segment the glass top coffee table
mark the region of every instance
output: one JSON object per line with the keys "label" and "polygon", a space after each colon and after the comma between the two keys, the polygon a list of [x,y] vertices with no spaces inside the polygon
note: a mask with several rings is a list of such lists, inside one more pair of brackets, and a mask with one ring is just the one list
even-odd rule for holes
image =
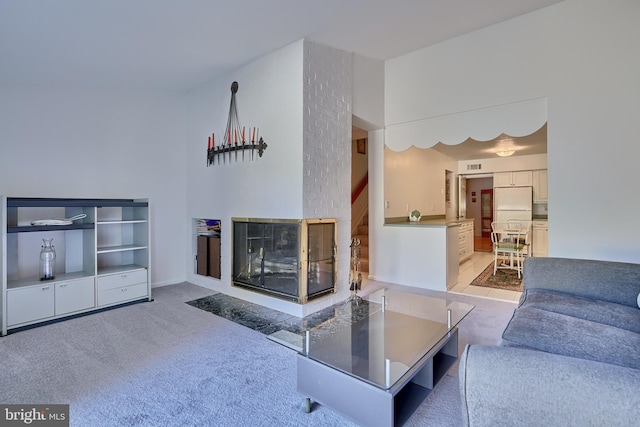
{"label": "glass top coffee table", "polygon": [[366,296],[359,304],[351,303],[351,319],[326,323],[307,334],[302,350],[297,357],[297,390],[306,396],[306,407],[310,412],[312,400],[330,407],[356,422],[365,425],[401,425],[406,421],[458,358],[458,335],[456,325],[473,309],[473,305],[393,290],[383,289]]}

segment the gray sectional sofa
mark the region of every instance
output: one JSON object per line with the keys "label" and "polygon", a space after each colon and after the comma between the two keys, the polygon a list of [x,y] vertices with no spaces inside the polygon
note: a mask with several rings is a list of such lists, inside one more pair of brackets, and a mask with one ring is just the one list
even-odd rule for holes
{"label": "gray sectional sofa", "polygon": [[459,374],[464,423],[470,426],[640,426],[640,310],[638,306],[640,289],[640,264],[556,258],[529,258],[525,260],[523,280],[524,291],[519,304],[505,330],[498,346],[468,345],[460,358]]}

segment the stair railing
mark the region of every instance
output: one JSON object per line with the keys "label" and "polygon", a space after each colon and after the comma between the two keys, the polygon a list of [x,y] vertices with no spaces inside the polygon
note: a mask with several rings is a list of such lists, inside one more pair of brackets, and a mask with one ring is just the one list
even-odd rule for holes
{"label": "stair railing", "polygon": [[368,171],[352,192],[351,199],[351,204],[355,203],[355,202],[360,195],[364,189],[368,184]]}

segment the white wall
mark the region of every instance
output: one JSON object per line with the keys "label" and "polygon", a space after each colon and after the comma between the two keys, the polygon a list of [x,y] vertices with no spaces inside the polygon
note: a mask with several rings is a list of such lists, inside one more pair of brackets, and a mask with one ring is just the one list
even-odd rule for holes
{"label": "white wall", "polygon": [[[445,184],[446,170],[457,172],[457,161],[432,149],[423,149],[413,147],[401,152],[395,152],[387,148],[384,152],[384,180],[385,205],[384,218],[399,217],[408,217],[409,211],[418,210],[422,216],[446,215],[445,194]],[[450,194],[455,198],[455,186]]]}
{"label": "white wall", "polygon": [[[600,1],[568,0],[558,4],[386,62],[385,117],[387,125],[545,97],[548,103],[549,235],[549,255],[637,262],[640,257],[639,232],[636,219],[640,200],[629,188],[640,179],[640,170],[637,166],[640,150],[637,140],[637,118],[640,114],[640,86],[636,83],[640,70],[640,56],[634,55],[640,35],[640,3],[633,0]],[[374,230],[377,248],[391,248],[386,229]],[[384,254],[380,252],[371,268],[384,268]],[[382,203],[371,204],[377,209],[382,209]]]}
{"label": "white wall", "polygon": [[[411,286],[445,291],[447,275],[446,266],[446,227],[432,228],[404,226],[384,226],[385,212],[383,208],[384,200],[384,165],[385,159],[384,130],[369,131],[369,210],[369,243],[370,265],[375,270],[370,272],[370,277],[383,282],[398,283]],[[429,247],[424,242],[436,242]]]}
{"label": "white wall", "polygon": [[[221,279],[200,276],[194,273],[195,232],[186,233],[187,247],[183,260],[188,281],[214,290],[285,311],[290,310],[290,303],[283,301],[280,306],[274,306],[275,298],[231,286],[231,259],[232,217],[302,219],[303,209],[302,199],[303,81],[303,42],[299,41],[266,56],[246,66],[194,88],[188,93],[187,158],[186,176],[187,212],[185,219],[189,227],[193,218],[221,219]],[[261,158],[254,152],[254,160],[250,161],[250,151],[245,152],[245,161],[233,161],[206,167],[207,136],[215,131],[217,144],[221,141],[227,121],[231,94],[230,87],[234,80],[240,85],[236,96],[238,113],[241,125],[259,127],[259,132],[268,146]]]}
{"label": "white wall", "polygon": [[[188,98],[187,161],[187,221],[190,227],[193,218],[221,219],[222,223],[221,244],[221,280],[194,274],[195,233],[187,234],[186,268],[188,281],[237,297],[299,316],[333,299],[325,298],[303,306],[232,286],[231,281],[231,217],[299,219],[316,217],[325,218],[338,218],[339,243],[347,248],[350,225],[349,196],[350,181],[351,79],[351,55],[331,49],[317,46],[301,40],[267,55],[225,76],[214,79],[190,91]],[[241,125],[258,126],[268,147],[262,158],[249,159],[227,162],[206,167],[207,136],[213,132],[221,135],[225,128],[229,111],[230,87],[233,81],[238,81],[237,106]],[[338,263],[339,288],[348,288],[348,249]],[[331,79],[331,66],[344,69],[342,82],[313,82],[312,76]],[[337,115],[326,114],[325,108],[335,109],[343,111]],[[325,96],[315,90],[316,83],[328,91]],[[321,123],[328,117],[333,123]],[[320,66],[329,66],[328,70],[320,70]],[[332,101],[328,108],[326,101]]]}
{"label": "white wall", "polygon": [[185,177],[184,133],[185,129],[185,105],[182,95],[170,93],[59,88],[12,87],[2,86],[0,90],[0,115],[2,122],[0,129],[0,194],[16,197],[140,198],[150,198],[151,228],[151,279],[152,285],[163,285],[184,280],[183,256],[184,251]]}
{"label": "white wall", "polygon": [[353,54],[353,103],[354,125],[366,130],[371,130],[382,129],[384,125],[384,62],[379,60],[369,58]]}
{"label": "white wall", "polygon": [[[499,157],[480,159],[464,160],[458,161],[458,168],[459,174],[464,175],[484,174],[496,172],[515,171],[526,170],[547,169],[547,154],[528,155],[507,157]],[[481,165],[480,169],[472,170],[467,170],[467,165],[477,165]]]}

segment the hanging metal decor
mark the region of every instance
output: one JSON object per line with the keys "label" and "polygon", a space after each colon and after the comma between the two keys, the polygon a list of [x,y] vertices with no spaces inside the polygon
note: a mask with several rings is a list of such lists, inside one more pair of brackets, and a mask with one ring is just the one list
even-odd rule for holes
{"label": "hanging metal decor", "polygon": [[250,150],[250,154],[246,155],[246,159],[254,160],[255,153],[257,152],[258,158],[262,156],[267,147],[262,137],[258,137],[258,127],[248,128],[251,133],[249,141],[248,138],[250,136],[245,134],[245,127],[240,125],[240,123],[237,111],[236,94],[238,90],[238,83],[234,81],[231,86],[231,97],[229,115],[222,143],[216,146],[214,133],[208,137],[207,158],[207,167],[214,164],[217,160],[218,164],[238,161],[238,152],[241,152],[241,161],[245,160],[245,154],[246,150]]}

